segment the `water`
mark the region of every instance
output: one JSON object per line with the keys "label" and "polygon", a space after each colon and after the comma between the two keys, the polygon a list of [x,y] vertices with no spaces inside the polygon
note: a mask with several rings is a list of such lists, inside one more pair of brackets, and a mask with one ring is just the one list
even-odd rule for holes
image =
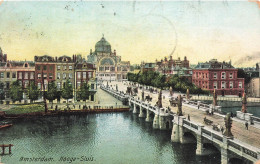
{"label": "water", "polygon": [[[260,117],[260,107],[247,107],[247,112],[253,114],[253,116]],[[229,108],[222,108],[222,111],[224,114],[232,112],[232,113],[236,113],[236,111],[241,111],[241,107],[233,107]]]}
{"label": "water", "polygon": [[[12,151],[12,155],[8,155],[2,156],[2,162],[7,164],[26,163],[69,163],[69,161],[65,162],[59,161],[61,157],[73,157],[80,158],[71,163],[88,163],[107,164],[111,163],[120,164],[154,164],[159,163],[166,164],[170,163],[177,164],[220,164],[220,154],[209,156],[200,157],[195,155],[196,148],[196,144],[174,144],[170,141],[171,131],[154,130],[151,123],[144,122],[144,118],[139,118],[128,111],[124,113],[96,114],[92,114],[85,116],[68,116],[41,118],[37,118],[29,120],[23,120],[17,121],[13,127],[6,129],[0,131],[0,144],[14,144]],[[20,162],[21,157],[28,158],[38,157],[52,158],[53,162]],[[90,161],[93,157],[93,161],[85,162],[79,160],[83,159],[86,160],[87,156]]]}

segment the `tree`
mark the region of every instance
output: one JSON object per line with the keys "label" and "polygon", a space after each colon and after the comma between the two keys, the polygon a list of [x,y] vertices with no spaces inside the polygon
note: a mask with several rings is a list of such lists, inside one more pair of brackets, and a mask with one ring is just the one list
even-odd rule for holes
{"label": "tree", "polygon": [[29,98],[32,102],[38,99],[39,94],[39,90],[33,81],[32,83],[31,81],[28,92],[29,94]]}
{"label": "tree", "polygon": [[73,89],[71,84],[69,80],[66,81],[61,93],[62,97],[67,100],[67,105],[68,103],[68,99],[74,98],[73,97]]}
{"label": "tree", "polygon": [[79,92],[79,96],[81,100],[85,101],[85,105],[86,105],[86,101],[89,97],[89,88],[90,88],[88,84],[85,82],[84,82],[80,88]]}
{"label": "tree", "polygon": [[11,84],[10,89],[10,96],[13,102],[17,101],[21,101],[23,98],[23,93],[22,88],[19,83],[19,81],[15,81]]}
{"label": "tree", "polygon": [[5,97],[4,86],[4,83],[2,82],[0,82],[0,100],[1,104],[3,99],[4,101]]}
{"label": "tree", "polygon": [[53,99],[54,101],[57,97],[57,93],[58,94],[57,88],[54,81],[53,81],[49,83],[48,86],[47,94],[46,98],[50,101],[52,102],[52,107],[53,105]]}

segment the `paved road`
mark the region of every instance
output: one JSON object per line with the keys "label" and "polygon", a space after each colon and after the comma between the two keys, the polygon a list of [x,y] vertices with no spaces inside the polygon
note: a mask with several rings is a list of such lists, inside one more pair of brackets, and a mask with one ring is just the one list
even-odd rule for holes
{"label": "paved road", "polygon": [[[233,119],[232,130],[231,130],[235,138],[243,142],[255,147],[260,148],[260,129],[249,125],[249,129],[247,131],[245,128],[244,122],[242,121],[238,121],[237,119]],[[206,112],[184,105],[183,106],[183,112],[184,116],[190,115],[191,122],[192,121],[193,121],[197,123],[203,124],[203,118],[206,117],[214,122],[212,123],[214,124],[219,124],[224,127],[224,117],[217,114],[212,115],[214,116],[207,115]],[[113,86],[111,87],[115,89],[116,89],[116,83],[118,86],[119,91],[126,91],[127,85],[125,85],[121,82],[112,82],[108,84]],[[169,99],[169,91],[163,91],[162,94],[166,97],[162,101],[163,106],[166,107],[170,106]],[[149,94],[153,98],[151,103],[153,106],[156,102],[158,98],[158,94],[151,94],[149,91],[145,90],[145,96]],[[170,107],[173,112],[177,112],[177,107]],[[141,100],[141,94],[142,90],[137,90],[139,91],[137,97],[140,97]],[[212,126],[206,125],[204,124],[205,127],[212,128]],[[179,93],[174,93],[174,97],[175,96],[179,95]],[[106,83],[103,84],[106,85]]]}

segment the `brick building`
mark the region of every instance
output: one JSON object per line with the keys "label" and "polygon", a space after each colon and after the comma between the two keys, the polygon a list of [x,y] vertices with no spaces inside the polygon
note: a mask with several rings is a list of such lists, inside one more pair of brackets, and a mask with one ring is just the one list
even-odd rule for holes
{"label": "brick building", "polygon": [[231,64],[231,62],[219,62],[215,59],[213,59],[208,62],[204,63],[198,63],[198,64],[193,70],[192,81],[196,86],[201,88],[205,90],[209,90],[212,94],[215,88],[217,94],[222,96],[227,95],[237,95],[241,97],[244,91],[244,79],[242,78],[237,78],[237,75],[238,69],[234,68]]}
{"label": "brick building", "polygon": [[50,56],[45,55],[43,56],[35,56],[35,82],[39,89],[43,90],[43,81],[44,83],[45,91],[48,87],[48,83],[54,81],[55,81],[55,69],[56,64],[54,58]]}

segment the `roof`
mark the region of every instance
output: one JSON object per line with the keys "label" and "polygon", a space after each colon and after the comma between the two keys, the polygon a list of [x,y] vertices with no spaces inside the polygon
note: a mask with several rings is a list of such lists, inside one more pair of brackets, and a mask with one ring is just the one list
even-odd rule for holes
{"label": "roof", "polygon": [[231,64],[231,62],[227,62],[223,61],[224,62],[219,62],[215,59],[213,59],[208,62],[202,63],[198,63],[198,65],[193,69],[235,69]]}
{"label": "roof", "polygon": [[94,64],[86,62],[81,62],[83,63],[77,63],[75,69],[85,69],[83,68],[91,69],[95,69],[95,68]]}

